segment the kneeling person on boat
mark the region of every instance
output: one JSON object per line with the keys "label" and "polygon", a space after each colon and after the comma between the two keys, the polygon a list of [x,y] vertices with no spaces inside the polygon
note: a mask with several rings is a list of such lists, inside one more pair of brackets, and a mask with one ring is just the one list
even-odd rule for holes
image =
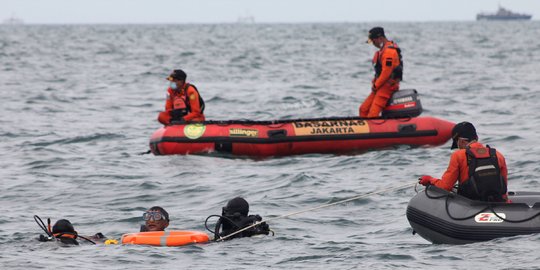
{"label": "kneeling person on boat", "polygon": [[145,224],[141,226],[140,232],[153,231],[164,231],[168,227],[169,223],[169,216],[168,212],[163,209],[162,207],[158,206],[154,206],[147,210],[143,215],[143,220],[145,220]]}
{"label": "kneeling person on boat", "polygon": [[161,112],[158,117],[158,121],[163,124],[166,125],[177,123],[190,122],[198,122],[205,121],[204,111],[205,105],[196,87],[192,84],[186,82],[187,74],[182,70],[178,69],[173,71],[166,79],[171,82],[167,91],[167,95],[165,107],[165,111]]}
{"label": "kneeling person on boat", "polygon": [[[249,205],[247,201],[240,197],[236,197],[228,202],[226,206],[222,208],[222,214],[215,226],[214,236],[214,240],[217,240],[232,234],[240,230],[263,220],[260,215],[248,215],[249,209]],[[263,222],[255,226],[226,238],[225,240],[234,239],[232,238],[250,237],[256,235],[268,235],[271,231],[267,223]]]}
{"label": "kneeling person on boat", "polygon": [[455,183],[458,182],[457,193],[472,200],[489,201],[500,202],[507,201],[507,166],[503,155],[495,149],[488,146],[484,146],[478,142],[478,138],[475,127],[470,122],[460,122],[452,129],[452,135],[453,143],[451,149],[460,148],[451,155],[450,164],[440,180],[427,175],[425,175],[419,178],[419,183],[423,185],[433,185],[451,192]]}

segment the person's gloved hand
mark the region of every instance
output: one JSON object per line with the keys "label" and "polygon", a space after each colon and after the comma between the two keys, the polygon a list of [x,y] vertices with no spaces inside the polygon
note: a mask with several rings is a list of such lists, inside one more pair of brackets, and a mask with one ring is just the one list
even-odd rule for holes
{"label": "person's gloved hand", "polygon": [[378,91],[377,90],[377,88],[376,88],[374,83],[373,82],[371,90],[374,92]]}
{"label": "person's gloved hand", "polygon": [[431,176],[427,175],[424,175],[419,178],[419,184],[426,186],[429,185],[433,185],[436,180],[436,179]]}
{"label": "person's gloved hand", "polygon": [[188,113],[187,110],[188,109],[172,109],[174,110],[170,110],[169,113],[173,121],[174,120],[178,120],[183,119],[184,116]]}
{"label": "person's gloved hand", "polygon": [[51,241],[52,239],[51,237],[42,235],[43,234],[40,234],[38,240],[38,241],[43,242]]}

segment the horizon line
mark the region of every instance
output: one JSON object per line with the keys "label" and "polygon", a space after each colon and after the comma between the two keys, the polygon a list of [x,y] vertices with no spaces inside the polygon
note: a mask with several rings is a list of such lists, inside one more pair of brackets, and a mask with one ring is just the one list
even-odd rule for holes
{"label": "horizon line", "polygon": [[[254,24],[336,24],[359,23],[427,23],[432,22],[436,23],[445,22],[480,22],[475,19],[450,19],[448,20],[415,20],[385,21],[383,20],[379,21],[375,20],[373,21],[292,21],[288,22],[286,21],[271,21],[249,22],[228,21],[220,22],[25,22],[13,24],[7,23],[0,23],[0,25],[9,25],[13,26],[18,25],[208,25],[231,24],[251,25]],[[534,22],[539,20],[530,19],[532,20],[500,21],[503,22]],[[484,22],[499,22],[496,20],[492,21],[481,21]]]}

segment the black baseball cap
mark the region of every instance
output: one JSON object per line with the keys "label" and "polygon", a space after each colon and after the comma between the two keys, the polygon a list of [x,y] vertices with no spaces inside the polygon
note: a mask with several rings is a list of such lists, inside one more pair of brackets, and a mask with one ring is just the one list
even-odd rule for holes
{"label": "black baseball cap", "polygon": [[370,30],[369,29],[368,37],[368,41],[367,39],[366,43],[371,43],[373,39],[386,36],[385,35],[384,30],[382,27],[375,27]]}
{"label": "black baseball cap", "polygon": [[469,122],[461,122],[457,124],[456,124],[452,130],[452,138],[453,142],[451,148],[452,149],[458,148],[457,144],[458,138],[466,138],[472,141],[473,140],[477,140],[478,138],[474,125]]}
{"label": "black baseball cap", "polygon": [[176,80],[185,81],[187,76],[187,75],[183,70],[179,69],[175,70],[173,70],[173,71],[167,78],[167,80],[172,81],[172,80]]}

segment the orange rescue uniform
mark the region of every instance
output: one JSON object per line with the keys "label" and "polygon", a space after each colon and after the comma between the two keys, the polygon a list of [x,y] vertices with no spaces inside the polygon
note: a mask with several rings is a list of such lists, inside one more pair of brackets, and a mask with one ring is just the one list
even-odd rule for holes
{"label": "orange rescue uniform", "polygon": [[395,78],[392,78],[393,71],[401,64],[399,55],[397,51],[397,45],[392,41],[387,41],[381,49],[375,53],[373,63],[375,66],[380,65],[380,74],[377,70],[377,66],[375,77],[372,82],[373,84],[372,91],[359,108],[360,117],[367,118],[376,118],[386,106],[393,93],[399,89],[399,79]]}
{"label": "orange rescue uniform", "polygon": [[192,121],[196,122],[205,121],[205,117],[202,111],[199,94],[193,85],[186,83],[181,91],[177,91],[173,90],[169,87],[167,90],[167,97],[165,107],[165,111],[160,113],[158,117],[159,122],[165,125],[170,124],[171,118],[170,111],[179,109],[181,110],[183,109],[187,110],[187,114],[182,117],[184,121],[188,122]]}
{"label": "orange rescue uniform", "polygon": [[[433,179],[431,184],[448,191],[452,191],[455,183],[459,180],[459,184],[463,184],[468,180],[469,176],[469,168],[467,162],[467,157],[465,149],[459,149],[452,154],[449,165],[445,173],[443,174],[442,179]],[[507,185],[507,175],[508,175],[506,162],[504,157],[501,153],[497,151],[496,154],[500,170],[500,173],[504,180]],[[469,145],[471,149],[472,148],[481,148],[485,147],[479,142],[474,142]],[[506,196],[503,197],[506,199]]]}

